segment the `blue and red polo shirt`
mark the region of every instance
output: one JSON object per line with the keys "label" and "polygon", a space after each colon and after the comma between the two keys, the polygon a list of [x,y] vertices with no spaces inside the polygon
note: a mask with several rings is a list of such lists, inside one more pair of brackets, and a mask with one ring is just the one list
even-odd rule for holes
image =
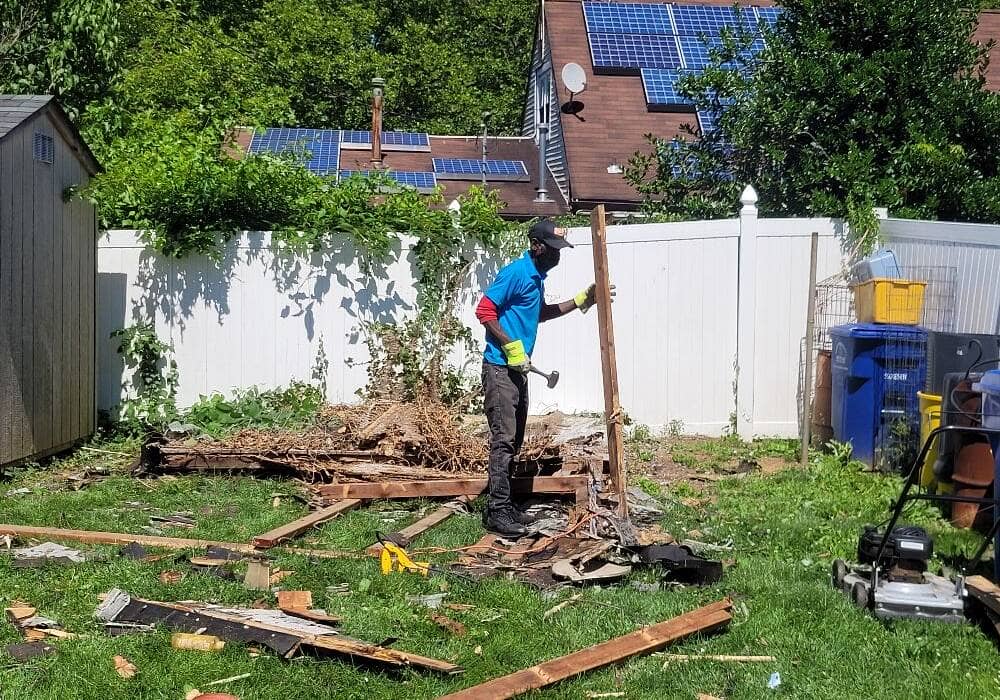
{"label": "blue and red polo shirt", "polygon": [[[486,290],[485,295],[495,306],[499,323],[511,340],[521,340],[528,355],[532,354],[536,338],[541,308],[544,304],[544,282],[546,274],[539,272],[527,250],[523,255],[500,270],[493,282]],[[487,333],[484,357],[486,362],[497,365],[507,365],[506,358],[497,340]]]}

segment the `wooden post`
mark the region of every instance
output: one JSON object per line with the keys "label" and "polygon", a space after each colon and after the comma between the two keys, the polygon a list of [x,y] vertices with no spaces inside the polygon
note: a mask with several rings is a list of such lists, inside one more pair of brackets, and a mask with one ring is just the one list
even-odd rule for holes
{"label": "wooden post", "polygon": [[806,323],[802,417],[803,423],[800,462],[803,467],[808,464],[809,445],[811,438],[811,404],[813,361],[814,345],[815,303],[817,279],[818,232],[813,231],[811,237],[811,244],[807,316]]}
{"label": "wooden post", "polygon": [[605,412],[611,481],[618,498],[618,514],[625,519],[629,515],[626,496],[627,480],[622,451],[622,414],[619,398],[608,263],[607,255],[605,210],[603,205],[597,205],[591,213],[591,224],[596,291],[596,302],[602,362]]}

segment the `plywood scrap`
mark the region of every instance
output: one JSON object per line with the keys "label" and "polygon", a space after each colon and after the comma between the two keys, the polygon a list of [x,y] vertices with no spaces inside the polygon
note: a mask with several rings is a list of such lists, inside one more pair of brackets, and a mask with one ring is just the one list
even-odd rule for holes
{"label": "plywood scrap", "polygon": [[278,608],[285,611],[289,609],[307,609],[312,607],[312,595],[311,591],[305,590],[293,590],[289,591],[281,591],[277,592],[277,598]]}
{"label": "plywood scrap", "polygon": [[51,542],[45,542],[36,546],[16,549],[12,550],[13,558],[12,563],[14,567],[37,567],[52,563],[61,564],[69,564],[82,563],[87,559],[82,552]]}
{"label": "plywood scrap", "polygon": [[107,594],[94,615],[104,623],[160,624],[173,631],[202,633],[216,636],[224,640],[260,644],[288,659],[304,649],[334,654],[351,659],[360,659],[395,667],[412,667],[448,673],[460,673],[462,668],[450,663],[372,644],[340,635],[335,628],[291,616],[279,610],[235,608],[191,602],[173,603],[145,600],[133,597],[125,591],[114,589]]}
{"label": "plywood scrap", "polygon": [[250,590],[269,590],[271,586],[271,571],[268,563],[260,560],[253,560],[249,562],[246,574],[244,580],[245,587]]}
{"label": "plywood scrap", "polygon": [[319,525],[329,521],[361,505],[363,501],[359,499],[345,499],[299,518],[253,538],[254,546],[260,548],[270,548],[295,537]]}
{"label": "plywood scrap", "polygon": [[571,677],[661,649],[669,644],[697,633],[707,633],[724,628],[731,620],[731,601],[725,599],[715,603],[640,630],[576,652],[446,696],[449,700],[499,700],[546,687]]}
{"label": "plywood scrap", "polygon": [[46,656],[55,653],[55,648],[48,644],[40,641],[36,641],[7,645],[4,650],[19,663],[23,663],[37,657]]}

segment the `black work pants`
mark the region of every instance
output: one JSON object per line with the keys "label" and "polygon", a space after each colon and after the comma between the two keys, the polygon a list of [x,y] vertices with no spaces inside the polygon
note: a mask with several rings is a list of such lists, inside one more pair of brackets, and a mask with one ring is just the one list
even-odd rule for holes
{"label": "black work pants", "polygon": [[490,455],[488,467],[488,487],[487,512],[505,509],[511,507],[511,491],[510,474],[513,460],[523,444],[528,407],[528,384],[526,375],[508,367],[484,362],[482,377],[485,412],[490,430]]}

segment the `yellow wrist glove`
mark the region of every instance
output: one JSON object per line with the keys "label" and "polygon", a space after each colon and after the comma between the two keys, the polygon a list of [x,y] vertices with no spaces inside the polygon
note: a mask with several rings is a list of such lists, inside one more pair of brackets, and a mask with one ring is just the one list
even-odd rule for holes
{"label": "yellow wrist glove", "polygon": [[[588,288],[577,294],[573,299],[576,306],[582,313],[586,313],[596,302],[596,284],[591,284]],[[610,285],[610,294],[612,303],[616,294],[616,289],[615,285]]]}
{"label": "yellow wrist glove", "polygon": [[507,360],[507,363],[510,368],[525,373],[530,372],[530,359],[525,351],[522,340],[515,340],[502,346],[502,350]]}

